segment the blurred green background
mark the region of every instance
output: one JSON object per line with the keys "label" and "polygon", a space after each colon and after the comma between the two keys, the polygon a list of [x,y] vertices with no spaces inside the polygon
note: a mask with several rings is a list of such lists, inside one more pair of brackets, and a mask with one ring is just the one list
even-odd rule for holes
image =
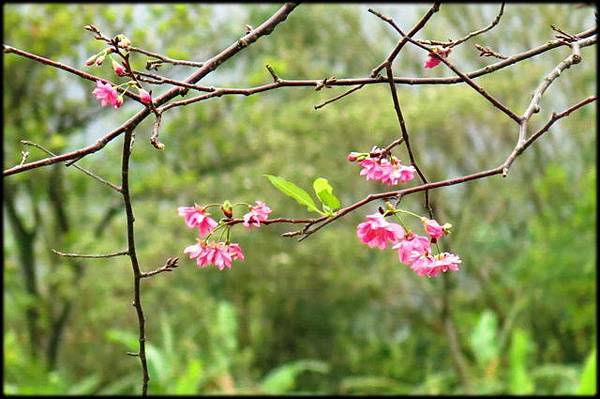
{"label": "blurred green background", "polygon": [[[306,210],[275,190],[262,174],[281,175],[308,189],[317,176],[327,177],[345,206],[387,186],[363,180],[345,154],[391,143],[400,134],[387,85],[373,85],[315,112],[313,106],[347,89],[285,88],[248,97],[225,96],[165,113],[161,135],[167,150],[158,152],[148,142],[152,127],[150,118],[137,128],[131,170],[138,254],[144,271],[161,266],[167,257],[181,256],[180,269],[143,282],[143,303],[146,312],[151,394],[237,393],[576,394],[595,393],[595,355],[596,107],[593,103],[560,122],[515,162],[508,178],[494,177],[431,192],[438,220],[456,226],[442,246],[462,257],[462,271],[432,279],[420,278],[399,262],[395,252],[369,249],[355,235],[356,225],[380,204],[362,208],[302,242],[279,237],[288,227],[276,225],[248,231],[238,225],[232,236],[245,249],[246,261],[234,263],[232,270],[200,269],[181,253],[195,238],[175,209],[195,203],[264,200],[274,209],[272,216],[306,217]],[[83,253],[112,252],[126,248],[125,223],[120,196],[74,169],[60,164],[4,178],[4,392],[14,394],[139,394],[140,370],[138,359],[124,354],[136,348],[137,321],[131,304],[132,272],[127,258],[92,260],[58,258],[49,249]],[[84,59],[103,48],[82,26],[93,22],[107,35],[126,34],[136,46],[179,58],[203,61],[242,36],[245,24],[256,26],[274,12],[279,5],[13,5],[4,5],[4,43],[82,68]],[[300,5],[276,30],[234,57],[200,83],[242,88],[272,81],[264,65],[270,63],[282,78],[364,77],[382,61],[398,40],[389,27],[367,12],[368,5],[305,5]],[[91,94],[93,83],[14,55],[4,55],[4,169],[20,163],[23,138],[60,153],[87,145],[138,111],[139,105],[128,99],[120,111],[100,107]],[[464,84],[448,86],[398,86],[400,100],[419,163],[430,181],[449,178],[497,166],[513,148],[518,132],[513,122]],[[593,8],[551,4],[508,5],[497,28],[456,48],[450,59],[465,72],[496,61],[479,57],[474,42],[509,55],[552,40],[551,23],[573,34],[594,26]],[[517,113],[523,113],[538,82],[570,52],[564,46],[476,80]],[[595,46],[582,49],[583,62],[564,73],[549,89],[532,121],[531,131],[543,125],[552,111],[559,111],[596,92]],[[462,36],[491,22],[499,5],[444,5],[418,37],[443,40]],[[78,164],[119,183],[121,137]],[[409,45],[394,64],[396,76],[453,76],[445,67],[423,70],[424,52]],[[407,29],[429,7],[424,4],[375,6]],[[402,200],[405,209],[424,214],[421,194]],[[177,79],[190,74],[188,67],[163,66],[160,72]],[[91,71],[116,81],[108,64]],[[145,59],[134,55],[134,66],[143,70]],[[29,147],[31,161],[46,155]]]}

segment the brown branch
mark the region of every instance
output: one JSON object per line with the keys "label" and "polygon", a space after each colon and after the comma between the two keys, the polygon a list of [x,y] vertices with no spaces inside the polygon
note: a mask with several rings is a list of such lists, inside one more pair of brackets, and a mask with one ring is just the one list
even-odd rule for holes
{"label": "brown branch", "polygon": [[314,109],[317,110],[346,96],[352,93],[361,89],[365,86],[365,84],[361,84],[361,85],[355,87],[339,95],[314,106]]}
{"label": "brown branch", "polygon": [[156,148],[160,150],[164,150],[165,146],[159,139],[159,132],[160,128],[161,120],[162,117],[160,113],[157,112],[155,121],[153,126],[153,130],[152,134],[150,138],[150,143]]}
{"label": "brown branch", "polygon": [[[164,77],[160,75],[133,70],[134,74],[139,75],[137,76],[138,80],[146,82],[152,84],[162,84],[166,83],[191,89],[207,92],[211,92],[217,90],[213,87],[209,87],[201,85],[187,83]],[[150,79],[144,79],[148,77]]]}
{"label": "brown branch", "polygon": [[170,272],[179,266],[177,262],[178,262],[178,257],[174,257],[176,258],[168,258],[165,263],[164,265],[157,269],[149,272],[146,272],[142,273],[141,278],[145,278],[153,276],[159,274],[163,272]]}
{"label": "brown branch", "polygon": [[122,156],[122,166],[121,170],[122,180],[121,185],[127,223],[127,236],[128,248],[127,253],[129,257],[133,273],[133,283],[134,289],[132,305],[135,307],[138,320],[139,336],[138,335],[139,347],[138,356],[140,360],[142,371],[142,396],[146,396],[148,387],[149,378],[145,348],[145,319],[141,299],[141,279],[143,274],[140,269],[137,257],[136,250],[134,232],[134,223],[135,219],[131,202],[131,198],[129,190],[129,166],[131,151],[132,137],[133,131],[126,131],[124,138]]}
{"label": "brown branch", "polygon": [[56,249],[51,249],[51,251],[57,255],[64,257],[83,258],[106,258],[120,256],[128,255],[128,251],[121,251],[113,253],[105,254],[87,254],[67,253],[63,252],[55,250]]}
{"label": "brown branch", "polygon": [[499,22],[503,14],[505,4],[504,1],[501,5],[498,13],[494,20],[487,26],[483,28],[476,31],[470,33],[463,37],[456,40],[441,41],[431,40],[417,40],[419,43],[427,45],[436,45],[451,48],[463,43],[475,36],[479,35],[488,31],[495,27]]}
{"label": "brown branch", "polygon": [[487,46],[483,46],[479,44],[474,45],[480,52],[479,56],[483,56],[487,57],[492,56],[503,60],[508,58],[508,57],[494,51],[488,47]]}

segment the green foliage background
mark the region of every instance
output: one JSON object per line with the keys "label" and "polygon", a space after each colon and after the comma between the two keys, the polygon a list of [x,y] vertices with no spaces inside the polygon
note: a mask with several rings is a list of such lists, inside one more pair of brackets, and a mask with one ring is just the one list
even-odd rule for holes
{"label": "green foliage background", "polygon": [[[216,393],[581,394],[595,393],[595,304],[596,158],[595,105],[588,106],[562,121],[517,160],[508,178],[495,177],[432,192],[438,219],[456,226],[443,245],[463,258],[462,271],[435,279],[420,278],[398,262],[395,252],[371,250],[356,240],[355,227],[377,204],[361,209],[300,243],[279,236],[288,229],[278,224],[249,232],[239,226],[233,232],[248,257],[230,270],[199,269],[181,253],[195,238],[177,214],[176,207],[196,203],[264,200],[274,209],[272,216],[306,216],[306,209],[276,191],[262,174],[280,175],[307,189],[318,176],[327,178],[344,206],[387,187],[363,180],[345,154],[388,144],[400,135],[387,85],[373,85],[316,112],[312,106],[346,89],[285,88],[248,97],[226,96],[168,112],[163,118],[161,138],[167,149],[161,153],[149,145],[150,120],[138,127],[131,172],[139,258],[145,271],[159,267],[167,257],[181,256],[180,269],[143,282],[152,394]],[[122,250],[126,245],[121,199],[112,191],[71,168],[55,165],[4,179],[4,393],[130,394],[139,392],[139,360],[124,354],[136,348],[137,323],[131,305],[131,269],[125,258],[77,261],[55,257],[50,248],[90,254]],[[13,5],[4,5],[4,43],[79,67],[87,57],[103,48],[82,27],[91,22],[108,34],[125,33],[135,45],[173,57],[204,60],[243,35],[245,23],[256,26],[279,7],[275,5]],[[362,5],[305,5],[300,5],[282,25],[225,64],[201,83],[242,88],[271,81],[264,65],[269,62],[283,78],[365,77],[392,49],[398,38]],[[100,107],[90,94],[94,84],[15,55],[4,55],[4,169],[20,162],[21,138],[37,142],[58,153],[88,145],[140,109],[131,100],[119,111]],[[509,153],[518,133],[513,123],[465,85],[397,87],[419,163],[431,181],[497,166]],[[481,43],[508,55],[551,40],[550,23],[575,34],[594,25],[593,8],[554,4],[508,5],[496,29],[463,45],[451,57],[461,70],[472,70],[494,61],[479,57],[472,44]],[[524,110],[537,83],[570,51],[562,47],[477,80],[518,114]],[[595,46],[582,49],[583,63],[565,72],[549,89],[531,128],[541,126],[553,111],[559,111],[594,93],[596,82]],[[498,6],[444,5],[419,37],[441,39],[460,36],[490,23]],[[120,139],[79,163],[114,182],[119,182]],[[423,71],[423,51],[407,47],[395,65],[396,76],[452,76],[442,67]],[[407,28],[426,9],[426,5],[386,5],[379,8]],[[404,208],[423,214],[422,195],[403,200]],[[190,68],[165,66],[161,72],[177,79],[188,75]],[[37,274],[34,289],[25,285],[26,265]],[[37,325],[36,339],[30,340],[27,310]],[[113,78],[107,65],[92,72]],[[30,147],[31,160],[45,156]],[[138,56],[133,63],[142,70],[145,60]]]}

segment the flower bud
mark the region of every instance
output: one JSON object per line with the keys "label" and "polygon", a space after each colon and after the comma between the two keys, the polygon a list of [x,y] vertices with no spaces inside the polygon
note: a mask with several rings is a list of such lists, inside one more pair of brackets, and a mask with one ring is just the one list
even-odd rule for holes
{"label": "flower bud", "polygon": [[102,65],[102,64],[104,60],[106,55],[104,53],[102,54],[96,58],[95,64],[99,66]]}
{"label": "flower bud", "polygon": [[88,58],[85,62],[86,67],[87,66],[91,66],[94,65],[96,60],[98,56],[98,54],[94,54],[94,55]]}
{"label": "flower bud", "polygon": [[143,89],[139,89],[140,100],[145,104],[151,104],[152,102],[153,101],[150,93]]}
{"label": "flower bud", "polygon": [[359,155],[359,153],[355,152],[350,152],[352,153],[348,154],[347,159],[348,161],[353,162],[357,160]]}
{"label": "flower bud", "polygon": [[221,209],[226,218],[231,219],[233,216],[233,208],[231,204],[227,199],[223,204],[222,203]]}
{"label": "flower bud", "polygon": [[114,108],[116,109],[122,106],[124,102],[124,98],[123,95],[119,95],[116,100],[114,104]]}
{"label": "flower bud", "polygon": [[113,60],[112,61],[112,66],[115,73],[119,76],[123,76],[126,74],[124,66]]}
{"label": "flower bud", "polygon": [[120,34],[116,37],[118,41],[118,46],[122,48],[127,49],[131,46],[131,42],[125,35],[121,34]]}

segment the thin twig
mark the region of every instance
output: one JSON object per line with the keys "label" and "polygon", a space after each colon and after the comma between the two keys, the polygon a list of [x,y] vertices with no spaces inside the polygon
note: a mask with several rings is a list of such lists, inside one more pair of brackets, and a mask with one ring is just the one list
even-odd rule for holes
{"label": "thin twig", "polygon": [[361,89],[366,85],[364,84],[359,85],[361,86],[357,86],[335,97],[325,101],[319,104],[314,106],[314,109],[317,110],[350,94]]}
{"label": "thin twig", "polygon": [[162,150],[166,147],[163,143],[159,141],[159,133],[162,115],[158,113],[157,112],[155,121],[153,127],[153,132],[150,138],[150,143],[156,148],[160,150]]}
{"label": "thin twig", "polygon": [[[74,164],[74,167],[89,176],[103,184],[104,184],[116,191],[121,192],[120,187],[108,181],[94,173],[84,168]],[[56,156],[53,152],[42,146],[36,143],[29,141],[25,140],[21,140],[21,144],[32,146],[39,149],[52,156]]]}
{"label": "thin twig", "polygon": [[417,40],[419,43],[427,45],[436,45],[451,48],[463,43],[475,36],[479,35],[488,31],[495,27],[499,22],[503,14],[505,3],[503,2],[500,7],[499,11],[494,20],[487,26],[483,28],[470,33],[463,37],[456,40],[441,41],[433,40]]}
{"label": "thin twig", "polygon": [[479,56],[483,56],[487,57],[492,56],[503,60],[508,58],[508,57],[494,51],[488,47],[487,46],[483,46],[479,44],[474,45],[480,52]]}
{"label": "thin twig", "polygon": [[179,257],[174,257],[176,258],[168,258],[165,263],[164,265],[157,269],[149,272],[146,272],[142,273],[141,278],[145,278],[153,276],[159,274],[163,272],[170,272],[179,266],[177,262],[178,262]]}
{"label": "thin twig", "polygon": [[105,254],[87,254],[67,253],[63,252],[55,250],[56,249],[51,249],[51,251],[57,255],[64,257],[83,258],[107,258],[119,256],[123,256],[128,255],[128,251],[121,251],[113,253]]}

